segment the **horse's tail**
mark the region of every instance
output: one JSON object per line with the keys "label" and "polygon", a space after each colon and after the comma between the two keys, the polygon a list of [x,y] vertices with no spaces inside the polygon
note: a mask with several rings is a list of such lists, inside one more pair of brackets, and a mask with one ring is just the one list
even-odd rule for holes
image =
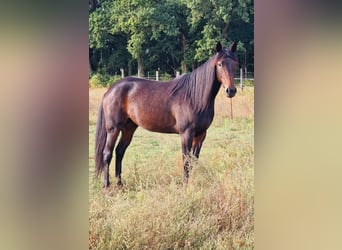
{"label": "horse's tail", "polygon": [[101,173],[104,167],[103,152],[106,142],[107,132],[105,126],[104,114],[103,107],[103,103],[101,102],[98,113],[98,117],[96,129],[95,144],[95,166],[96,176],[98,177]]}

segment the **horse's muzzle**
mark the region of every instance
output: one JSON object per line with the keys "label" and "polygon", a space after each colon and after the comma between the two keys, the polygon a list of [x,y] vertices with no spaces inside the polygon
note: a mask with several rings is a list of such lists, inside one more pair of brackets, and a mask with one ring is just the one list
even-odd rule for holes
{"label": "horse's muzzle", "polygon": [[227,97],[231,98],[234,97],[237,91],[236,87],[232,88],[226,88],[226,91]]}

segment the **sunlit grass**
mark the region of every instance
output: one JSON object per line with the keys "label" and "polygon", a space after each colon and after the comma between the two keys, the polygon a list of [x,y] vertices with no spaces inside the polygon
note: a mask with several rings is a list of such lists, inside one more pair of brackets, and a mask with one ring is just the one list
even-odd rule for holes
{"label": "sunlit grass", "polygon": [[[215,118],[212,125],[209,129],[199,160],[190,159],[192,168],[188,186],[184,187],[182,183],[183,172],[180,139],[178,135],[152,133],[142,129],[138,128],[131,144],[127,150],[123,163],[122,175],[124,186],[121,190],[114,185],[106,192],[102,191],[103,179],[95,179],[93,175],[94,171],[94,137],[97,113],[104,89],[91,89],[89,93],[90,99],[89,124],[89,248],[94,249],[238,249],[252,249],[254,240],[253,200],[254,188],[253,184],[254,168],[254,103],[253,95],[254,91],[252,87],[246,87],[243,92],[239,92],[237,96],[233,98],[233,119],[230,118],[230,101],[221,92],[217,98]],[[114,164],[112,163],[110,171],[111,175],[111,180],[114,184]]]}

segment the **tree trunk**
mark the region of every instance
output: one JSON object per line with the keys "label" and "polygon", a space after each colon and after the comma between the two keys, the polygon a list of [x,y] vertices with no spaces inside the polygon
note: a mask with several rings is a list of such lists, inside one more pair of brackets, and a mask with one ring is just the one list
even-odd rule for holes
{"label": "tree trunk", "polygon": [[141,56],[139,56],[137,60],[138,66],[138,77],[144,77],[144,70],[143,61],[143,57]]}
{"label": "tree trunk", "polygon": [[185,35],[182,31],[181,36],[181,48],[183,61],[182,59],[181,64],[181,68],[182,74],[186,73],[187,71],[187,67],[185,61],[185,55],[186,39]]}
{"label": "tree trunk", "polygon": [[182,61],[181,64],[181,68],[182,74],[185,74],[187,71],[187,67],[184,61]]}
{"label": "tree trunk", "polygon": [[128,65],[128,76],[131,76],[132,74],[132,60],[129,60]]}
{"label": "tree trunk", "polygon": [[228,38],[228,31],[229,23],[228,20],[224,26],[223,25],[222,32],[222,36],[226,41]]}

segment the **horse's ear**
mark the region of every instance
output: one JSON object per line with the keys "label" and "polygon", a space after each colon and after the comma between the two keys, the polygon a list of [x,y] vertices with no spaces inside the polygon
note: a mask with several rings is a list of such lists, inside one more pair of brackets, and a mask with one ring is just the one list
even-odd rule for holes
{"label": "horse's ear", "polygon": [[230,48],[232,52],[235,52],[237,48],[237,43],[235,40],[231,46],[231,48]]}
{"label": "horse's ear", "polygon": [[220,52],[222,50],[222,46],[220,42],[221,41],[219,41],[216,46],[216,52]]}

